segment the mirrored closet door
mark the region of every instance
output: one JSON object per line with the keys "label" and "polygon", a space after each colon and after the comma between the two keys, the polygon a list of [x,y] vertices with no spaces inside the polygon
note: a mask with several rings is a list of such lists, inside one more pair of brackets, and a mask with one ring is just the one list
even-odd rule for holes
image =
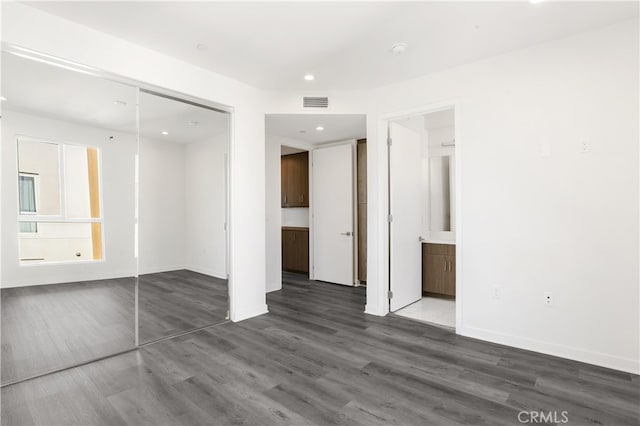
{"label": "mirrored closet door", "polygon": [[139,342],[143,344],[225,321],[228,313],[227,248],[227,157],[229,137],[229,115],[213,109],[148,92],[140,91],[139,103],[140,154],[139,177]]}
{"label": "mirrored closet door", "polygon": [[135,253],[135,190],[136,158],[138,151],[136,109],[137,88],[7,53],[2,53],[2,146],[1,301],[2,385],[10,383],[127,350],[135,347],[135,291],[137,276],[137,261]]}

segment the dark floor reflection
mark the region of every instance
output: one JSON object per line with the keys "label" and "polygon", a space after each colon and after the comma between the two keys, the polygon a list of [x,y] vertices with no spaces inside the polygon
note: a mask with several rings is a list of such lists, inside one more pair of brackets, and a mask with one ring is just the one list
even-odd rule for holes
{"label": "dark floor reflection", "polygon": [[2,356],[1,379],[3,384],[126,350],[135,347],[135,277],[12,288],[0,289],[1,311],[1,330]]}
{"label": "dark floor reflection", "polygon": [[226,320],[228,306],[228,287],[227,280],[217,278],[187,270],[177,270],[168,272],[140,275],[139,280],[139,343],[145,343]]}

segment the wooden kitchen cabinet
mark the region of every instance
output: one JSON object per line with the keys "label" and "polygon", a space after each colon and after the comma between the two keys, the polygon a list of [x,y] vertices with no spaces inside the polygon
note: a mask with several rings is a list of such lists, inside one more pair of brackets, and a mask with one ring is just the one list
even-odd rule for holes
{"label": "wooden kitchen cabinet", "polygon": [[281,207],[285,208],[296,207],[309,207],[309,156],[308,152],[300,152],[300,153],[285,155],[281,157]]}
{"label": "wooden kitchen cabinet", "polygon": [[309,269],[309,232],[308,228],[294,227],[282,227],[282,268],[284,271],[308,273]]}
{"label": "wooden kitchen cabinet", "polygon": [[455,259],[455,245],[425,243],[422,247],[422,271],[423,293],[430,293],[449,296],[455,296],[455,286],[456,282],[455,273],[456,268]]}

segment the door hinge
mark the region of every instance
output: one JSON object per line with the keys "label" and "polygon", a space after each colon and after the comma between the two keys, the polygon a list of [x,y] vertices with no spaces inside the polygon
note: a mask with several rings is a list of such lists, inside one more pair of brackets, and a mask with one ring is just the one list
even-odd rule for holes
{"label": "door hinge", "polygon": [[388,137],[387,140],[387,144],[388,146],[392,146],[392,138]]}
{"label": "door hinge", "polygon": [[392,299],[393,297],[393,293],[394,292],[390,291],[388,293],[388,299]]}
{"label": "door hinge", "polygon": [[390,224],[393,220],[393,218],[392,214],[389,214],[388,217],[388,221]]}

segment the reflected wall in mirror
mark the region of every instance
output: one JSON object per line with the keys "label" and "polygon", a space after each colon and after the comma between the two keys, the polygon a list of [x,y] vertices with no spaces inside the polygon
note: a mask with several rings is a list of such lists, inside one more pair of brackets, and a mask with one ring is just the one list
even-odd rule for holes
{"label": "reflected wall in mirror", "polygon": [[430,157],[430,231],[452,231],[451,222],[451,164],[453,156],[439,156],[435,157]]}
{"label": "reflected wall in mirror", "polygon": [[135,347],[135,292],[137,265],[134,249],[135,221],[135,159],[138,151],[136,109],[137,89],[66,69],[2,52],[2,176],[1,268],[0,311],[2,355],[1,382],[5,384],[116,353]]}
{"label": "reflected wall in mirror", "polygon": [[226,216],[227,210],[227,150],[229,138],[229,125],[228,114],[141,91],[139,100],[140,122],[139,230],[139,340],[141,344],[221,322],[226,319],[228,310],[227,252]]}

